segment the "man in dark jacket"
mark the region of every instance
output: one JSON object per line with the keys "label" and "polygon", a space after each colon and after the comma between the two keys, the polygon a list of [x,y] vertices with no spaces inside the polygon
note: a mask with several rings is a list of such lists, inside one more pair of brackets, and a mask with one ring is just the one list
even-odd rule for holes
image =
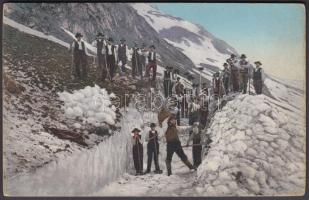
{"label": "man in dark jacket", "polygon": [[187,140],[187,145],[188,147],[191,140],[193,142],[192,147],[192,154],[194,166],[195,167],[197,168],[201,163],[201,154],[202,150],[201,139],[201,133],[199,129],[199,123],[197,122],[196,121],[192,127],[192,131],[191,129],[190,134],[188,141]]}
{"label": "man in dark jacket", "polygon": [[97,49],[98,69],[100,70],[102,81],[105,81],[106,77],[106,67],[105,52],[106,40],[105,42],[104,35],[102,33],[98,33],[97,36],[96,40],[91,44],[97,48]]}
{"label": "man in dark jacket", "polygon": [[75,38],[76,36],[76,41],[75,39],[71,47],[72,49],[73,59],[74,67],[72,71],[76,78],[81,79],[86,79],[87,77],[87,50],[85,46],[84,41],[81,40],[83,36],[81,33],[76,33]]}
{"label": "man in dark jacket", "polygon": [[108,74],[111,81],[113,81],[114,74],[116,69],[116,59],[115,54],[116,56],[115,50],[116,52],[116,48],[113,44],[113,38],[110,37],[106,46],[106,56],[107,64]]}
{"label": "man in dark jacket", "polygon": [[171,90],[171,84],[172,74],[169,67],[167,65],[164,71],[164,76],[163,80],[164,79],[163,83],[164,85],[163,84],[164,88],[164,92],[165,98],[169,97],[170,91],[168,90]]}
{"label": "man in dark jacket", "polygon": [[143,173],[143,146],[141,142],[141,139],[140,130],[136,128],[135,127],[132,131],[133,147],[133,156],[134,166],[136,170],[136,175],[142,175]]}
{"label": "man in dark jacket", "polygon": [[229,64],[225,63],[222,65],[224,66],[223,75],[223,83],[225,91],[226,96],[227,95],[229,91],[230,79],[230,69],[228,69],[228,65]]}
{"label": "man in dark jacket", "polygon": [[126,70],[125,66],[127,62],[127,45],[125,44],[126,40],[123,38],[119,41],[121,42],[118,46],[118,57],[119,63],[121,60],[121,73],[122,75],[125,74]]}
{"label": "man in dark jacket", "polygon": [[149,73],[152,68],[152,75],[153,73],[152,80],[153,81],[157,80],[156,79],[156,73],[157,69],[156,58],[155,46],[151,44],[150,49],[148,56],[148,66],[146,74],[148,78],[149,77]]}
{"label": "man in dark jacket", "polygon": [[135,78],[135,77],[138,73],[139,66],[140,64],[139,49],[137,43],[135,42],[134,44],[132,56],[131,60],[132,64],[132,77]]}
{"label": "man in dark jacket", "polygon": [[159,153],[159,146],[158,137],[158,133],[155,129],[156,126],[155,123],[151,123],[150,125],[151,129],[149,132],[148,139],[147,137],[148,142],[147,147],[147,153],[148,157],[147,164],[147,169],[145,173],[150,173],[151,169],[152,158],[154,158],[155,168],[155,173],[162,173],[162,170],[160,170],[158,159]]}
{"label": "man in dark jacket", "polygon": [[261,67],[260,66],[262,65],[260,61],[256,61],[255,63],[256,67],[254,70],[253,75],[253,85],[255,89],[255,91],[257,95],[262,94],[263,82],[263,72]]}
{"label": "man in dark jacket", "polygon": [[176,153],[184,163],[189,169],[196,169],[189,161],[182,148],[181,143],[178,136],[178,131],[176,125],[176,120],[175,116],[172,115],[168,120],[168,127],[165,133],[166,143],[167,141],[167,147],[166,164],[168,176],[169,176],[172,174],[171,167],[171,163],[173,154]]}
{"label": "man in dark jacket", "polygon": [[247,90],[247,86],[249,75],[249,68],[248,64],[249,64],[246,60],[246,55],[244,54],[241,55],[241,60],[239,61],[240,69],[240,91],[244,94],[246,94]]}
{"label": "man in dark jacket", "polygon": [[230,79],[232,83],[233,92],[238,92],[239,90],[239,70],[237,66],[236,67],[237,61],[236,56],[233,54],[232,54],[229,60],[229,63],[228,64],[230,65],[231,75],[231,79]]}

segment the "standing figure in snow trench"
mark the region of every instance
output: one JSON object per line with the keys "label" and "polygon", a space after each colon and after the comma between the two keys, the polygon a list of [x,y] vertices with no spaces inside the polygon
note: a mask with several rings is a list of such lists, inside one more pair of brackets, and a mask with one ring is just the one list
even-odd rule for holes
{"label": "standing figure in snow trench", "polygon": [[125,66],[127,62],[127,46],[125,42],[127,41],[123,38],[120,40],[120,44],[118,46],[118,59],[120,63],[121,61],[121,67],[120,71],[121,73],[119,74],[124,75],[126,73],[126,69]]}
{"label": "standing figure in snow trench", "polygon": [[133,135],[133,156],[134,166],[136,170],[136,175],[142,175],[143,173],[143,146],[141,142],[141,139],[140,130],[136,128],[135,127],[132,131]]}
{"label": "standing figure in snow trench", "polygon": [[82,79],[86,79],[87,77],[87,49],[86,49],[84,41],[82,41],[82,39],[83,35],[80,33],[76,33],[75,38],[76,36],[76,40],[74,40],[74,41],[71,47],[72,47],[72,55],[74,66],[73,71],[72,69],[74,76],[75,74],[75,78]]}
{"label": "standing figure in snow trench", "polygon": [[148,157],[147,164],[147,171],[146,169],[145,173],[150,173],[151,169],[152,158],[154,159],[155,167],[155,173],[160,174],[162,173],[162,170],[160,170],[158,159],[159,153],[159,146],[158,137],[158,133],[155,129],[156,125],[155,123],[151,123],[150,126],[151,130],[149,132],[148,138],[146,138],[146,141],[148,141],[147,148],[147,153]]}
{"label": "standing figure in snow trench", "polygon": [[225,63],[222,65],[224,66],[223,75],[223,82],[226,96],[227,94],[228,96],[230,81],[230,69],[228,69],[228,65],[229,64]]}
{"label": "standing figure in snow trench", "polygon": [[213,84],[214,94],[216,99],[219,98],[221,98],[223,96],[224,90],[222,86],[222,81],[220,75],[219,71],[218,73],[217,71],[213,76]]}
{"label": "standing figure in snow trench", "polygon": [[178,136],[178,131],[176,125],[176,119],[174,115],[170,116],[167,123],[168,123],[168,127],[165,133],[165,136],[167,144],[167,151],[166,160],[167,174],[169,177],[172,173],[171,166],[172,157],[174,153],[176,153],[182,161],[190,170],[192,169],[196,170],[196,169],[189,161],[182,148],[181,143]]}
{"label": "standing figure in snow trench", "polygon": [[255,89],[255,91],[257,95],[262,94],[263,82],[263,71],[261,67],[260,66],[262,65],[260,61],[257,61],[253,63],[257,66],[256,67],[254,70],[253,75],[253,85]]}
{"label": "standing figure in snow trench", "polygon": [[99,74],[101,74],[102,81],[105,81],[106,77],[106,68],[105,51],[106,41],[105,41],[103,33],[98,32],[96,40],[91,44],[97,48],[97,54],[98,66]]}
{"label": "standing figure in snow trench", "polygon": [[150,49],[148,56],[148,65],[146,73],[146,76],[149,77],[150,71],[151,69],[152,71],[152,79],[150,79],[154,82],[156,79],[156,73],[157,69],[156,58],[155,46],[151,44]]}
{"label": "standing figure in snow trench", "polygon": [[204,98],[201,98],[201,103],[200,107],[201,106],[199,110],[199,120],[200,126],[203,130],[206,126],[208,117],[208,99]]}
{"label": "standing figure in snow trench", "polygon": [[116,52],[115,53],[116,49],[116,48],[113,44],[113,38],[110,37],[108,40],[108,44],[106,46],[106,51],[107,63],[107,67],[109,71],[110,80],[113,81],[114,74],[116,69],[116,56],[115,58]]}
{"label": "standing figure in snow trench", "polygon": [[146,69],[147,51],[145,43],[142,43],[142,47],[141,47],[139,56],[140,62],[140,64],[138,70],[139,74],[141,78],[142,81],[143,79],[143,73],[145,70]]}
{"label": "standing figure in snow trench", "polygon": [[187,140],[187,145],[188,147],[191,140],[193,142],[192,147],[193,167],[194,166],[196,169],[201,163],[201,154],[202,150],[201,139],[201,133],[199,129],[199,123],[197,122],[196,121],[192,127],[192,131],[191,129],[190,134],[188,141]]}
{"label": "standing figure in snow trench", "polygon": [[243,92],[241,93],[246,94],[247,90],[247,86],[249,75],[249,69],[248,62],[246,60],[246,55],[244,54],[242,54],[240,58],[242,59],[239,61],[240,69],[240,92]]}
{"label": "standing figure in snow trench", "polygon": [[138,51],[139,53],[139,50],[137,42],[134,42],[134,44],[132,56],[131,63],[132,61],[132,78],[135,79],[135,77],[137,74],[140,63],[139,55]]}

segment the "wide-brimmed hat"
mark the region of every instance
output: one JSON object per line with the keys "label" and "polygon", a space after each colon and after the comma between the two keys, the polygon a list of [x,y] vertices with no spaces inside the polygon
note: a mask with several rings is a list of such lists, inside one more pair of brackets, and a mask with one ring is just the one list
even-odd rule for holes
{"label": "wide-brimmed hat", "polygon": [[151,127],[156,127],[156,124],[155,123],[151,123],[150,126]]}
{"label": "wide-brimmed hat", "polygon": [[235,54],[230,54],[232,55],[229,57],[234,58],[237,56]]}
{"label": "wide-brimmed hat", "polygon": [[255,61],[257,62],[255,62],[253,63],[257,65],[261,65],[263,64],[259,61]]}
{"label": "wide-brimmed hat", "polygon": [[123,42],[125,42],[127,40],[123,38],[122,37],[120,41]]}
{"label": "wide-brimmed hat", "polygon": [[224,63],[223,66],[228,66],[228,64],[226,63]]}
{"label": "wide-brimmed hat", "polygon": [[201,84],[204,86],[208,84],[205,82]]}
{"label": "wide-brimmed hat", "polygon": [[109,37],[108,40],[109,42],[113,42],[114,41],[112,37]]}
{"label": "wide-brimmed hat", "polygon": [[79,37],[83,37],[83,35],[82,34],[78,32],[78,33],[75,34],[76,39],[77,38]]}
{"label": "wide-brimmed hat", "polygon": [[155,46],[154,45],[150,45],[150,48],[154,48],[155,50]]}
{"label": "wide-brimmed hat", "polygon": [[239,57],[242,58],[246,58],[246,56],[247,55],[243,54]]}
{"label": "wide-brimmed hat", "polygon": [[202,71],[204,68],[205,67],[199,67],[198,70]]}
{"label": "wide-brimmed hat", "polygon": [[134,128],[132,131],[132,133],[136,132],[140,132],[142,131],[137,128]]}
{"label": "wide-brimmed hat", "polygon": [[103,37],[105,35],[100,32],[97,34],[97,37],[101,37],[99,36]]}

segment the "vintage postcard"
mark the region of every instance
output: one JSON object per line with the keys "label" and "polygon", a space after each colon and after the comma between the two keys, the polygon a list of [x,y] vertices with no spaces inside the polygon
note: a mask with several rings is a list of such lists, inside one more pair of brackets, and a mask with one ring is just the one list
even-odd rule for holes
{"label": "vintage postcard", "polygon": [[304,4],[263,3],[33,3],[5,3],[3,8],[2,47],[3,84],[3,191],[5,196],[140,196],[214,197],[230,196],[304,196],[306,188],[306,13]]}

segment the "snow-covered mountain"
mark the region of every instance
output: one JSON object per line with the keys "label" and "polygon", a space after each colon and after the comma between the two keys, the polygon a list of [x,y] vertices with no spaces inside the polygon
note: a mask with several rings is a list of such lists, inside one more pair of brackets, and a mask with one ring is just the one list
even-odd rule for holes
{"label": "snow-covered mountain", "polygon": [[204,72],[206,77],[210,80],[210,76],[220,68],[222,68],[222,65],[229,56],[233,53],[237,55],[237,51],[232,47],[222,40],[217,38],[206,30],[201,26],[184,20],[180,18],[176,17],[163,13],[159,10],[150,4],[136,3],[131,6],[136,9],[139,15],[143,16],[146,21],[151,25],[160,36],[162,38],[175,47],[181,50],[184,54],[190,58],[195,65],[195,67],[205,67],[206,69]]}

